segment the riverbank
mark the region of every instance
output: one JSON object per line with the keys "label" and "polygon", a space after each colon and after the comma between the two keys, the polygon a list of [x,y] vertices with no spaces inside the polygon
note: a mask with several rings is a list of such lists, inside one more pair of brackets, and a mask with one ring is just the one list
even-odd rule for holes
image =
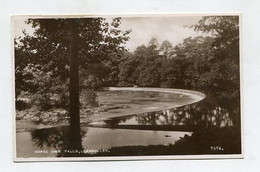
{"label": "riverbank", "polygon": [[[91,122],[95,122],[109,118],[149,112],[173,108],[182,106],[190,104],[202,100],[205,96],[203,93],[187,90],[170,89],[158,88],[134,88],[126,87],[122,88],[114,87],[108,87],[110,88],[105,88],[97,92],[97,100],[100,106],[96,107],[81,107],[80,112],[80,116],[81,124],[85,124]],[[26,131],[34,129],[46,128],[65,125],[69,125],[69,119],[68,112],[63,109],[51,109],[47,111],[41,111],[35,107],[31,107],[31,108],[16,112],[16,132]],[[84,101],[85,97],[84,96],[80,98]]]}

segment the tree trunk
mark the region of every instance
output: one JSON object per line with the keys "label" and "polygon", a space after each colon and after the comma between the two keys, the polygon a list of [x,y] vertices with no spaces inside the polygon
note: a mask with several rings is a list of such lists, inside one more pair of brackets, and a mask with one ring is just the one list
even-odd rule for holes
{"label": "tree trunk", "polygon": [[74,149],[80,149],[81,147],[80,125],[79,108],[79,75],[78,54],[78,42],[79,32],[78,23],[77,19],[69,19],[70,21],[70,85],[69,89],[70,95],[70,105],[69,109],[70,119],[71,142],[71,147]]}

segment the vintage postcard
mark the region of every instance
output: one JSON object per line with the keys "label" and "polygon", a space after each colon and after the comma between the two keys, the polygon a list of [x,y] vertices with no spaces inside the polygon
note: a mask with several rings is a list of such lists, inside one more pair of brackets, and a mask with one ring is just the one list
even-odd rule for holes
{"label": "vintage postcard", "polygon": [[23,161],[71,161],[114,160],[168,159],[243,158],[243,141],[241,108],[240,65],[240,14],[152,14],[119,15],[34,16],[12,16],[14,79],[14,160],[18,162]]}

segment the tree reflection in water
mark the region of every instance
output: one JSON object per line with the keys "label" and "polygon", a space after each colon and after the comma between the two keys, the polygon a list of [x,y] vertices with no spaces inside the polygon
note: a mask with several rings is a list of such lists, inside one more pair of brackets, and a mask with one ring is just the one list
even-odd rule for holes
{"label": "tree reflection in water", "polygon": [[224,98],[218,101],[217,100],[218,97],[207,96],[205,100],[194,104],[162,111],[151,112],[140,114],[121,117],[116,117],[104,121],[108,125],[120,125],[124,124],[133,125],[187,125],[185,126],[194,125],[206,127],[211,126],[220,127],[218,128],[224,127],[235,126],[240,127],[240,106],[239,102],[234,102],[228,101]]}
{"label": "tree reflection in water", "polygon": [[[237,154],[241,153],[240,113],[240,105],[239,97],[209,96],[204,100],[194,104],[168,110],[127,116],[114,118],[104,121],[106,126],[111,127],[116,126],[119,128],[125,124],[130,125],[140,125],[140,130],[142,126],[176,126],[180,125],[186,127],[194,125],[199,126],[203,129],[194,131],[191,136],[186,135],[178,140],[174,145],[165,146],[163,145],[131,146],[117,147],[113,147],[106,153],[98,153],[93,155],[82,153],[82,141],[85,136],[87,131],[71,131],[69,127],[63,127],[47,129],[35,130],[31,132],[33,141],[36,143],[37,147],[52,147],[59,151],[57,154],[58,157],[87,156],[101,156],[124,155],[162,155],[203,154],[226,154],[228,153]],[[76,138],[75,135],[81,136]]]}
{"label": "tree reflection in water", "polygon": [[[240,103],[240,99],[239,94],[234,95],[224,94],[223,93],[219,95],[208,95],[206,99],[200,102],[182,107],[167,110],[145,113],[137,115],[132,115],[125,117],[121,117],[113,118],[104,122],[112,127],[121,128],[117,126],[125,127],[125,125],[140,125],[140,128],[147,126],[185,126],[181,128],[187,129],[191,126],[200,126],[198,130],[194,131],[191,136],[186,135],[179,140],[173,145],[167,146],[159,145],[155,146],[149,145],[150,146],[115,147],[110,150],[110,155],[132,155],[136,152],[142,152],[143,155],[180,155],[187,154],[185,155],[194,154],[240,154],[241,152]],[[160,128],[165,129],[165,127]]]}
{"label": "tree reflection in water", "polygon": [[69,127],[54,127],[56,128],[43,129],[35,130],[31,132],[33,142],[35,143],[38,148],[50,147],[55,149],[57,152],[57,157],[70,157],[79,156],[83,154],[82,151],[83,150],[82,145],[82,140],[84,137],[87,131],[81,130],[79,134],[80,134],[80,139],[75,139],[79,137],[72,137],[76,134],[71,131]]}

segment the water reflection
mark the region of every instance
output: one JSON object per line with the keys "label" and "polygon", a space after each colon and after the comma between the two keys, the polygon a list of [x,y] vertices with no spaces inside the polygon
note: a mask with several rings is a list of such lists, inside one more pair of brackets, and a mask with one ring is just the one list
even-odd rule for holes
{"label": "water reflection", "polygon": [[112,126],[119,125],[170,125],[168,126],[177,125],[184,125],[188,126],[193,125],[208,127],[208,126],[223,127],[235,126],[238,125],[240,120],[238,119],[240,115],[239,110],[239,104],[235,106],[226,106],[213,105],[214,102],[210,101],[212,98],[209,97],[204,100],[200,102],[190,105],[182,107],[159,111],[127,116],[108,119],[98,124],[104,124]]}
{"label": "water reflection", "polygon": [[[92,124],[91,127],[81,127],[81,130],[71,130],[70,127],[63,127],[47,129],[35,130],[31,132],[31,141],[39,148],[51,148],[57,151],[56,157],[89,156],[100,156],[127,155],[131,156],[144,155],[181,155],[185,154],[189,155],[194,154],[237,154],[241,153],[240,113],[240,101],[239,96],[235,97],[215,96],[208,96],[205,100],[191,105],[167,110],[113,118],[99,122],[98,124]],[[102,152],[88,153],[83,151],[92,148],[99,150],[107,150]],[[21,134],[17,140],[19,141],[23,137]]]}
{"label": "water reflection", "polygon": [[[54,127],[56,128],[43,129],[37,130],[30,132],[17,133],[17,146],[22,145],[24,149],[18,149],[17,153],[18,157],[71,157],[76,156],[80,157],[87,156],[98,156],[102,155],[106,156],[110,156],[113,154],[123,153],[124,151],[113,153],[111,155],[110,151],[117,147],[128,147],[128,149],[132,147],[138,146],[142,147],[149,146],[154,146],[159,145],[167,147],[174,144],[181,138],[187,136],[191,136],[192,132],[161,131],[132,130],[122,129],[99,128],[85,127],[81,127],[81,138],[80,142],[83,146],[79,149],[72,149],[72,143],[78,141],[74,140],[71,140],[70,132],[69,131],[69,127]],[[136,152],[132,150],[130,154],[125,155],[142,155],[138,151]],[[21,144],[21,142],[25,142],[28,144]]]}
{"label": "water reflection", "polygon": [[86,133],[86,131],[82,130],[78,133],[81,137],[75,137],[75,132],[71,131],[71,129],[67,127],[54,127],[56,128],[45,129],[35,130],[31,131],[31,134],[32,140],[38,148],[43,148],[50,147],[55,149],[57,154],[57,157],[63,157],[70,156],[68,157],[79,156],[83,150],[82,145],[82,140],[84,137]]}

